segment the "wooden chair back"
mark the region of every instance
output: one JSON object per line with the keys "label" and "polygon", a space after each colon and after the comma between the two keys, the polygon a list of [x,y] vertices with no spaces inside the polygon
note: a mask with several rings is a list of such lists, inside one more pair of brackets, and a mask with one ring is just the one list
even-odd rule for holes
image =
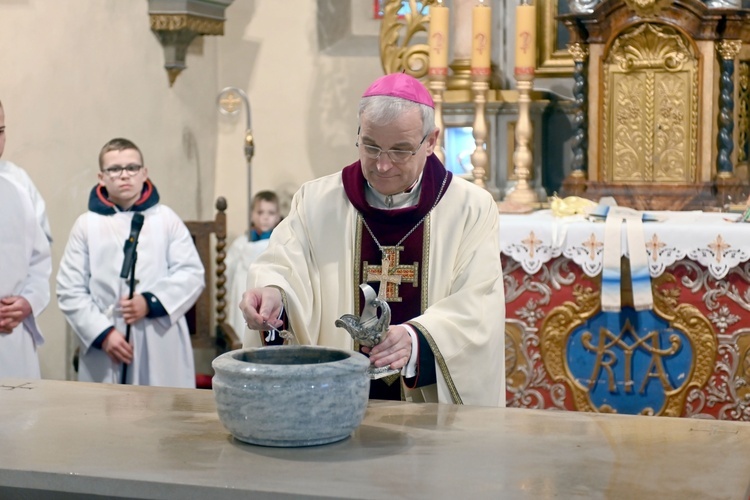
{"label": "wooden chair back", "polygon": [[[225,197],[218,197],[215,206],[217,211],[214,219],[205,221],[184,221],[193,238],[199,255],[205,269],[206,286],[193,307],[186,315],[191,335],[192,346],[195,351],[213,351],[213,357],[224,352],[241,348],[242,342],[234,330],[226,321],[226,287],[225,265],[227,228],[226,215],[227,203]],[[212,234],[215,239],[215,255],[212,259]],[[202,369],[197,366],[198,375],[201,375]]]}

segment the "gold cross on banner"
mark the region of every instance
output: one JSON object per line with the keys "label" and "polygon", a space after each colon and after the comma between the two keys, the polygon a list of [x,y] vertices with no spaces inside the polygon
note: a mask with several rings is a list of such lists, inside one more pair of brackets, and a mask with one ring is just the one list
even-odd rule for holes
{"label": "gold cross on banner", "polygon": [[389,302],[401,302],[402,298],[398,294],[400,284],[407,283],[411,283],[417,288],[418,261],[411,265],[401,265],[399,262],[399,253],[405,248],[400,246],[394,247],[382,247],[383,252],[382,263],[379,265],[369,265],[365,260],[363,264],[363,277],[365,282],[369,282],[380,281],[378,297]]}

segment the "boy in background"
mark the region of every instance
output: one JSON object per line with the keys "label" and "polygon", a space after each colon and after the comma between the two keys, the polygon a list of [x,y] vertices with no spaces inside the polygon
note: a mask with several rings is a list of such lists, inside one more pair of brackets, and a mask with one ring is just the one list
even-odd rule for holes
{"label": "boy in background", "polygon": [[[117,138],[105,143],[99,155],[99,182],[91,191],[87,212],[79,217],[72,228],[57,277],[57,294],[60,307],[80,341],[79,381],[120,383],[124,363],[128,365],[126,384],[195,388],[194,360],[185,314],[192,306],[205,286],[204,270],[187,227],[173,210],[159,202],[159,194],[151,182],[140,149],[128,139]],[[120,277],[124,257],[124,243],[133,232],[133,216],[139,211],[144,217],[138,240],[135,270],[136,289],[130,299],[129,280]],[[130,327],[130,343],[124,337]]]}
{"label": "boy in background", "polygon": [[252,242],[270,238],[271,233],[281,220],[279,197],[272,191],[259,191],[253,198],[251,216],[251,226],[248,237],[248,240]]}
{"label": "boy in background", "polygon": [[[251,263],[267,248],[269,239],[273,230],[281,220],[280,205],[278,197],[274,191],[260,191],[253,198],[251,206],[251,226],[247,234],[236,238],[228,250],[226,259],[227,267],[228,310],[227,321],[241,338],[246,330],[245,322],[238,305],[246,289],[247,271]],[[253,335],[245,338],[244,347],[258,347],[262,345],[260,338]]]}

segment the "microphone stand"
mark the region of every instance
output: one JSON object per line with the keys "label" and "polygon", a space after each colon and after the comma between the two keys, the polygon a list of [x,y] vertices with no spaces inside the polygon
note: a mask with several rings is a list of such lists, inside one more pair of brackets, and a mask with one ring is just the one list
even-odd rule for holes
{"label": "microphone stand", "polygon": [[[132,250],[132,265],[128,271],[129,289],[129,300],[133,299],[135,288],[135,269],[137,258],[137,245],[134,243]],[[121,384],[126,384],[127,380],[128,364],[123,362],[123,366],[121,378]],[[131,325],[127,323],[126,328],[125,339],[128,344],[130,341]]]}

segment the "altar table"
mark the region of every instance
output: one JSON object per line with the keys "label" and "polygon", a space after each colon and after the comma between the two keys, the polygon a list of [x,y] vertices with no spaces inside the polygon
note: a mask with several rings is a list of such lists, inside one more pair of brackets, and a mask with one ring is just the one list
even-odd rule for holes
{"label": "altar table", "polygon": [[501,215],[500,239],[506,294],[506,397],[508,406],[693,417],[750,421],[750,230],[750,224],[732,222],[738,214],[691,212],[650,212],[659,222],[642,222],[646,258],[654,300],[653,310],[636,311],[633,306],[628,266],[630,251],[626,229],[622,228],[622,311],[614,313],[601,311],[601,298],[605,224],[578,216],[559,218],[547,210],[527,215]]}
{"label": "altar table", "polygon": [[233,440],[217,418],[212,391],[97,384],[41,380],[1,379],[0,388],[0,499],[9,500],[20,498],[70,499],[83,497],[178,499],[290,498],[295,497],[354,498],[488,498],[517,499],[577,498],[746,499],[750,493],[750,427],[742,423],[692,419],[662,418],[399,402],[370,401],[363,423],[346,441],[310,448],[272,448],[249,445]]}

